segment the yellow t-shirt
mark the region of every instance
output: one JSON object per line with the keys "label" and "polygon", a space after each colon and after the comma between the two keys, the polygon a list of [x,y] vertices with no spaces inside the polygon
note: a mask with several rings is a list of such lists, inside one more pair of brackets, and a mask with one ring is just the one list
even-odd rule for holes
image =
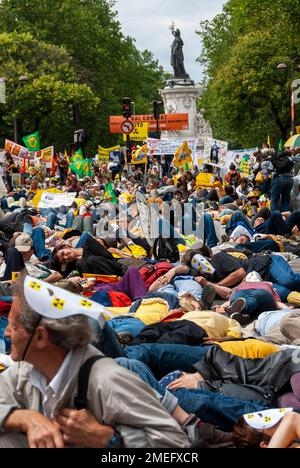
{"label": "yellow t-shirt", "polygon": [[180,320],[187,320],[191,321],[197,325],[205,330],[209,338],[223,338],[226,336],[231,336],[234,338],[240,338],[242,330],[240,324],[236,321],[229,318],[224,315],[218,314],[214,312],[208,311],[194,311],[185,314]]}

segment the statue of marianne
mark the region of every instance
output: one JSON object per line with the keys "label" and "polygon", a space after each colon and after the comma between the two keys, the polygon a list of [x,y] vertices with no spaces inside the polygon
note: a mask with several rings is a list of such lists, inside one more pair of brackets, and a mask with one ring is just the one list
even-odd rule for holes
{"label": "statue of marianne", "polygon": [[190,79],[189,75],[186,72],[184,64],[184,58],[183,49],[184,43],[181,37],[180,29],[175,29],[174,22],[170,28],[170,29],[174,37],[175,38],[171,47],[171,64],[174,70],[174,78],[183,79]]}

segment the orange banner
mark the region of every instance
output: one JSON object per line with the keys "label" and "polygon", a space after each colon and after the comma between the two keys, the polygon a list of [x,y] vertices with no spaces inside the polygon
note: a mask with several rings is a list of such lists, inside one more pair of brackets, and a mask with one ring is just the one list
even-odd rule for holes
{"label": "orange banner", "polygon": [[[189,118],[188,114],[160,114],[159,127],[160,131],[166,131],[189,130]],[[136,115],[129,118],[133,123],[140,122],[149,122],[149,132],[156,132],[157,128],[156,120],[154,119],[153,115]],[[110,133],[118,134],[122,134],[121,125],[124,121],[124,117],[120,116],[110,116]]]}

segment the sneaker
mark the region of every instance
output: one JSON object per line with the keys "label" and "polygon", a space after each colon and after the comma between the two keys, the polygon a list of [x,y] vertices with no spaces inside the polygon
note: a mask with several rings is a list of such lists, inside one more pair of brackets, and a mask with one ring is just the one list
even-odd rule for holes
{"label": "sneaker", "polygon": [[230,316],[235,313],[237,313],[241,314],[245,309],[247,305],[246,301],[244,298],[240,298],[238,299],[237,299],[228,307],[226,311],[228,316]]}
{"label": "sneaker", "polygon": [[211,308],[215,299],[216,295],[216,293],[214,287],[210,285],[207,285],[203,288],[201,300],[203,304],[204,310],[211,310]]}
{"label": "sneaker", "polygon": [[250,324],[251,323],[251,319],[249,315],[247,315],[239,313],[233,313],[230,318],[236,321],[242,326],[246,326]]}

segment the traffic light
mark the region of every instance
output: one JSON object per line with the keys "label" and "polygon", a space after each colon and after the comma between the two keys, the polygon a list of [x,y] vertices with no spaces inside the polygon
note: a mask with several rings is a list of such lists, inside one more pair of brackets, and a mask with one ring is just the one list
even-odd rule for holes
{"label": "traffic light", "polygon": [[125,97],[124,99],[123,97],[123,115],[126,120],[128,120],[132,115],[132,106],[131,99],[129,97]]}
{"label": "traffic light", "polygon": [[160,118],[160,106],[162,105],[162,101],[158,101],[156,100],[152,102],[153,106],[153,113],[155,120],[159,120]]}
{"label": "traffic light", "polygon": [[80,112],[80,108],[78,104],[71,104],[67,107],[69,107],[69,111],[70,121],[76,125],[77,126],[81,125],[80,124],[81,119]]}

